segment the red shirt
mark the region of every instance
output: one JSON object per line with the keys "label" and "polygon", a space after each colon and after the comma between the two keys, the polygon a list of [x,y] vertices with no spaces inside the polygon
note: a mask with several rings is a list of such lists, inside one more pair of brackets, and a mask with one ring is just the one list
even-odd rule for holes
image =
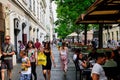
{"label": "red shirt", "polygon": [[41,43],[40,42],[36,42],[35,45],[35,46],[37,49],[41,47]]}

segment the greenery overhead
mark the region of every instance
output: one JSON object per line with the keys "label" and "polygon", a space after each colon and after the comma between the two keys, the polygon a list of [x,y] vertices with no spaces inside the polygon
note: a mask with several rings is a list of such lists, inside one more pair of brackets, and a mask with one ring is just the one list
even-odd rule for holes
{"label": "greenery overhead", "polygon": [[[57,17],[58,19],[55,23],[57,27],[55,30],[57,32],[59,37],[63,39],[69,34],[73,32],[79,33],[78,34],[78,36],[80,32],[84,30],[84,25],[82,24],[76,25],[75,22],[78,17],[82,14],[84,14],[91,4],[93,4],[95,0],[54,0],[57,5],[57,11],[56,9],[57,13]],[[90,27],[92,26],[87,26]]]}

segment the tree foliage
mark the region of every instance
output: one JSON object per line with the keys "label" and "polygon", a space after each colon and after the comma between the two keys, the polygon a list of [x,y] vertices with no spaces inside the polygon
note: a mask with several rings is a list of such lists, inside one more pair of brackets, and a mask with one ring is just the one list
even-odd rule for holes
{"label": "tree foliage", "polygon": [[80,16],[78,15],[85,13],[85,12],[88,8],[95,0],[54,0],[57,5],[57,11],[56,9],[57,13],[57,18],[59,19],[55,22],[56,26],[58,26],[55,30],[57,33],[58,31],[58,35],[60,38],[64,38],[69,34],[73,32],[79,32],[84,30],[84,26],[82,24],[78,25],[75,24],[76,19]]}

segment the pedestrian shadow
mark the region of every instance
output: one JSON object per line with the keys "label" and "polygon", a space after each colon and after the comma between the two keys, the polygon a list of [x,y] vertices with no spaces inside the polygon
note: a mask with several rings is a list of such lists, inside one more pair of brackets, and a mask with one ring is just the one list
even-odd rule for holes
{"label": "pedestrian shadow", "polygon": [[67,80],[67,75],[64,74],[63,79],[61,80]]}

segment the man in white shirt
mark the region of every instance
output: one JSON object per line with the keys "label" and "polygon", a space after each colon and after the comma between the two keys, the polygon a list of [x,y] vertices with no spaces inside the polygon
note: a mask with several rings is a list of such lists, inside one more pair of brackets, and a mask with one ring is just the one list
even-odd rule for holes
{"label": "man in white shirt", "polygon": [[105,77],[105,73],[104,70],[102,66],[105,62],[106,60],[105,54],[103,53],[97,53],[97,57],[96,62],[92,69],[91,76],[92,76],[92,80],[108,80],[106,76]]}

